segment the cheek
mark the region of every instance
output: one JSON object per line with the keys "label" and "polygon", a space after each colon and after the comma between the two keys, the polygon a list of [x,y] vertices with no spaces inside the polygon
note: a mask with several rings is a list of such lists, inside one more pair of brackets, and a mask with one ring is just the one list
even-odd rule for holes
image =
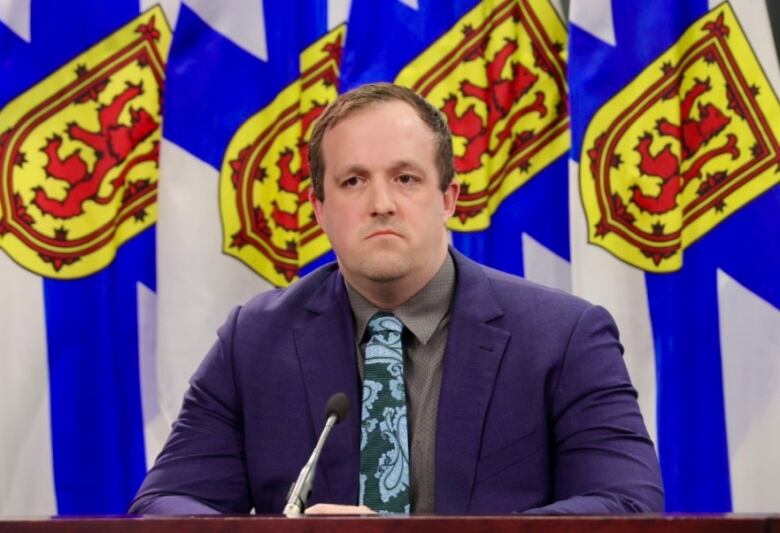
{"label": "cheek", "polygon": [[442,212],[436,209],[431,209],[430,203],[427,210],[418,211],[413,219],[414,233],[419,236],[418,239],[425,242],[425,246],[429,246],[438,241],[441,235],[444,222],[443,221],[444,216]]}
{"label": "cheek", "polygon": [[440,198],[431,201],[421,208],[420,218],[426,220],[426,222],[430,228],[440,228],[449,219],[444,209]]}
{"label": "cheek", "polygon": [[339,243],[350,241],[357,226],[354,215],[347,210],[337,205],[332,205],[330,210],[324,218],[324,229],[332,242]]}

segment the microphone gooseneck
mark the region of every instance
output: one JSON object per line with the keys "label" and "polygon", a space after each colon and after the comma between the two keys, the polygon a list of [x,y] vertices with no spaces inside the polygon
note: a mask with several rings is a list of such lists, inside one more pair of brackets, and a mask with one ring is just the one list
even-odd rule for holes
{"label": "microphone gooseneck", "polygon": [[326,405],[325,413],[326,417],[326,424],[312,453],[307,462],[301,470],[297,479],[291,487],[286,505],[283,512],[288,517],[294,517],[301,516],[305,509],[308,498],[312,489],[316,465],[325,442],[334,425],[344,420],[349,410],[349,399],[344,393],[336,393],[330,397]]}

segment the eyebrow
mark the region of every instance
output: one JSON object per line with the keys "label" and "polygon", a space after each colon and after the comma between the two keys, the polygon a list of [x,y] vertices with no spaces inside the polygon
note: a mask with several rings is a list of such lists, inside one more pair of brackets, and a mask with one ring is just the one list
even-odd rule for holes
{"label": "eyebrow", "polygon": [[[411,171],[422,176],[425,174],[424,169],[412,161],[408,160],[399,160],[392,163],[389,168],[392,173],[407,171]],[[364,175],[368,173],[368,169],[361,165],[350,165],[340,172],[335,173],[333,176],[338,179],[354,175]]]}
{"label": "eyebrow", "polygon": [[351,165],[342,171],[335,173],[333,177],[340,178],[347,176],[356,175],[354,174],[361,175],[367,173],[365,167],[358,165]]}
{"label": "eyebrow", "polygon": [[415,173],[424,174],[424,169],[417,164],[412,161],[404,160],[399,160],[391,165],[391,170],[395,172],[406,170],[411,170],[415,172]]}

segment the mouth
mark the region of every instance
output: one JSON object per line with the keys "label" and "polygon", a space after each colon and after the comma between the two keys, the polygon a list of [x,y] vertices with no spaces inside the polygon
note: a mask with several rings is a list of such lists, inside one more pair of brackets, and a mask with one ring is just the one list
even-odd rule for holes
{"label": "mouth", "polygon": [[401,238],[401,235],[394,231],[389,229],[383,229],[375,231],[368,235],[367,240],[375,237],[392,236]]}

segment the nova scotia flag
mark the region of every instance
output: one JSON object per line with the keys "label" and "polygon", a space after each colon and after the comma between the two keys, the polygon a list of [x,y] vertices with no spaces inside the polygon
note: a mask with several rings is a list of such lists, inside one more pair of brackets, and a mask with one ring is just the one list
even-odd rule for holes
{"label": "nova scotia flag", "polygon": [[763,1],[661,1],[643,2],[575,1],[571,4],[569,53],[572,112],[572,177],[570,189],[573,291],[610,309],[619,324],[629,369],[639,393],[642,410],[658,446],[669,512],[776,511],[780,505],[780,463],[773,445],[780,434],[780,358],[780,288],[776,273],[780,271],[779,223],[780,115],[780,73]]}
{"label": "nova scotia flag", "polygon": [[0,469],[0,514],[82,514],[123,513],[143,477],[146,469],[139,377],[139,355],[144,337],[138,327],[144,320],[144,295],[155,290],[156,153],[161,131],[160,95],[170,34],[161,10],[140,14],[138,2],[54,1],[0,2],[0,159],[0,250]]}

